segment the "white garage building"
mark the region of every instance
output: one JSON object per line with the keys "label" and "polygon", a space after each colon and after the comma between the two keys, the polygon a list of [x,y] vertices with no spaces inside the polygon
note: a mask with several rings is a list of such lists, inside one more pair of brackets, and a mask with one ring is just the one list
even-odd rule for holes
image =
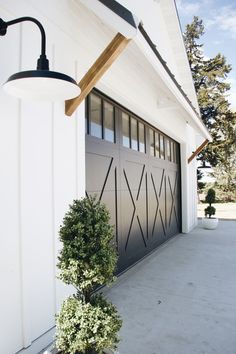
{"label": "white garage building", "polygon": [[[56,264],[59,247],[58,230],[64,215],[73,199],[95,193],[110,209],[112,222],[115,226],[119,255],[119,272],[123,271],[171,237],[180,232],[188,233],[196,224],[196,165],[193,153],[198,147],[211,138],[200,118],[198,106],[174,0],[119,1],[109,0],[24,0],[12,1],[0,0],[0,12],[3,20],[8,21],[24,16],[30,16],[40,21],[45,29],[47,41],[47,55],[50,62],[50,69],[64,73],[76,79],[80,84],[82,96],[72,102],[36,102],[13,98],[0,90],[0,159],[1,163],[0,204],[1,235],[0,260],[1,293],[0,310],[0,354],[36,354],[53,340],[54,317],[62,300],[71,291],[56,279]],[[0,38],[1,58],[0,80],[1,85],[15,72],[35,69],[40,50],[40,40],[38,27],[27,21],[8,28],[6,35]]]}

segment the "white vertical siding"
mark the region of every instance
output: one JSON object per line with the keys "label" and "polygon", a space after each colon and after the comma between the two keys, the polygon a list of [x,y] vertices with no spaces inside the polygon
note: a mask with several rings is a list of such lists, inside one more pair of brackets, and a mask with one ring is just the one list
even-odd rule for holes
{"label": "white vertical siding", "polygon": [[186,131],[186,143],[181,144],[181,155],[182,189],[182,211],[183,223],[182,227],[185,234],[195,227],[197,223],[197,186],[196,163],[195,159],[188,164],[187,161],[188,159],[197,148],[196,143],[196,135],[193,129],[187,124]]}
{"label": "white vertical siding", "polygon": [[[188,215],[189,225],[189,230],[191,230],[196,226],[197,222],[197,176],[196,159],[194,159],[188,164],[189,176],[189,211]],[[188,159],[196,149],[198,147],[197,144],[197,139],[195,131],[189,125],[188,128]]]}
{"label": "white vertical siding", "polygon": [[[0,95],[0,160],[1,164],[0,203],[0,238],[1,242],[0,253],[0,277],[1,281],[0,353],[13,354],[25,347],[54,326],[54,316],[62,299],[70,290],[55,279],[57,257],[59,248],[58,231],[64,214],[72,200],[84,196],[85,182],[84,117],[84,104],[82,104],[76,114],[69,119],[64,113],[64,102],[54,104],[48,103],[35,103],[18,100],[8,96],[1,90]],[[34,24],[27,23],[9,28],[7,37],[1,37],[0,80],[2,84],[12,74],[20,70],[35,69],[40,50],[40,32]],[[78,77],[77,68],[78,55],[74,42],[44,18],[41,22],[52,31],[48,37],[47,50],[51,69],[64,72],[74,77]],[[8,20],[25,15],[39,17],[36,11],[27,6],[28,12],[24,8],[25,2],[19,9],[19,2],[8,2],[9,12],[3,11],[0,3],[1,17]]]}
{"label": "white vertical siding", "polygon": [[[19,127],[20,123],[19,116],[19,103],[17,100],[13,101],[10,97],[1,92],[0,99],[0,205],[0,311],[1,315],[0,324],[0,353],[12,353],[16,350],[20,349],[22,345],[22,323],[21,302],[22,298],[21,289],[21,257],[20,250],[21,246],[19,197]],[[20,61],[19,56],[20,32],[19,28],[15,32],[9,33],[8,42],[5,37],[1,38],[0,77],[0,83],[5,82],[9,74],[19,70]],[[10,17],[9,13],[1,8],[1,17]],[[10,339],[9,333],[15,333]]]}
{"label": "white vertical siding", "polygon": [[[37,338],[47,326],[53,326],[53,317],[54,313],[53,302],[53,289],[52,246],[53,242],[52,235],[52,198],[51,185],[52,173],[51,168],[52,158],[51,129],[52,129],[50,112],[51,110],[50,104],[37,105],[26,103],[22,103],[21,114],[21,212],[22,234],[22,254],[23,262],[22,271],[23,275],[22,284],[23,287],[26,329],[27,333],[25,333],[26,338]],[[45,313],[44,311],[39,314],[38,308],[45,308]]]}

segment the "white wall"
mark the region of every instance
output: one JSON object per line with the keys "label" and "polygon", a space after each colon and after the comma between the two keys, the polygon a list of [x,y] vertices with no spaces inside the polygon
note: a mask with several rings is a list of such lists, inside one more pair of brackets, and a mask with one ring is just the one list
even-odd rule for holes
{"label": "white wall", "polygon": [[[73,199],[84,195],[85,183],[84,136],[84,104],[81,105],[74,117],[69,118],[64,115],[64,104],[21,102],[4,94],[1,89],[0,96],[0,159],[1,163],[0,204],[0,238],[1,242],[0,253],[0,292],[1,296],[0,307],[0,353],[13,354],[33,341],[54,326],[54,315],[63,297],[69,291],[55,279],[56,271],[55,266],[59,247],[58,236],[58,229],[68,205]],[[50,59],[51,67],[76,77],[78,56],[74,41],[55,25],[48,22],[29,1],[9,2],[0,2],[1,18],[8,20],[25,15],[33,16],[41,20],[47,29],[48,39],[47,51]],[[35,68],[40,46],[40,37],[38,29],[34,24],[27,23],[22,26],[9,27],[8,34],[0,39],[1,57],[0,83],[2,83],[14,72]],[[48,2],[44,1],[41,4],[42,10]]]}
{"label": "white wall", "polygon": [[[196,159],[193,159],[187,166],[189,179],[188,177],[188,197],[189,201],[188,216],[188,231],[192,230],[197,224],[197,201],[198,203],[197,196],[197,166]],[[187,127],[188,135],[188,156],[189,158],[199,145],[197,143],[197,136],[194,130],[189,126]]]}
{"label": "white wall", "polygon": [[[0,311],[1,315],[0,326],[0,352],[5,353],[12,353],[16,348],[20,348],[22,341],[22,312],[21,300],[22,296],[20,267],[21,265],[21,256],[19,251],[21,246],[21,239],[19,229],[20,225],[19,204],[20,197],[19,192],[19,117],[19,102],[12,103],[12,99],[1,94],[0,99],[1,114],[0,115],[0,153],[1,169],[0,198],[0,240],[1,244],[0,251]],[[1,64],[0,77],[2,83],[5,79],[5,71],[10,70],[14,71],[19,68],[19,64],[18,47],[15,43],[19,43],[19,31],[9,35],[9,44],[5,45],[5,37],[1,43],[1,53],[6,53],[0,57]],[[1,17],[8,16],[8,12],[1,8]],[[9,335],[14,332],[13,338]],[[11,59],[9,61],[9,54]]]}
{"label": "white wall", "polygon": [[[70,290],[55,280],[57,255],[59,249],[58,230],[69,204],[73,199],[84,195],[85,181],[84,116],[85,107],[83,103],[71,118],[64,116],[64,104],[22,102],[8,96],[0,90],[0,160],[1,164],[0,187],[0,243],[0,292],[1,296],[0,307],[0,353],[12,354],[29,345],[54,325],[54,315],[62,300]],[[35,17],[43,23],[47,34],[47,51],[53,71],[61,71],[74,77],[79,80],[115,34],[87,10],[76,1],[62,0],[38,1],[34,0],[2,1],[0,3],[1,18],[8,20],[27,15]],[[185,196],[185,204],[193,208],[194,196],[190,193],[194,185],[190,183],[194,169],[194,164],[187,167],[186,160],[192,148],[188,146],[189,141],[193,141],[194,131],[189,131],[186,121],[186,112],[174,103],[160,108],[160,98],[165,98],[167,93],[163,83],[135,44],[131,44],[96,86],[102,91],[178,141],[185,152],[182,156],[182,171],[188,186],[188,192]],[[40,38],[38,30],[34,24],[27,23],[9,28],[6,36],[0,38],[0,83],[3,83],[13,72],[35,68],[40,46]],[[186,208],[184,219],[187,231],[194,224],[194,212]],[[161,18],[152,17],[150,25],[155,26],[157,20],[163,25]],[[27,353],[35,354],[36,350],[32,346]],[[137,16],[140,2],[135,2],[137,9]],[[161,35],[158,31],[157,38]]]}
{"label": "white wall", "polygon": [[196,134],[192,128],[188,125],[186,129],[187,139],[187,143],[181,143],[181,173],[182,195],[182,218],[183,222],[182,227],[182,232],[187,233],[193,229],[197,224],[197,182],[196,161],[194,158],[189,164],[185,162],[188,160],[188,159],[196,149],[197,145],[197,138]]}

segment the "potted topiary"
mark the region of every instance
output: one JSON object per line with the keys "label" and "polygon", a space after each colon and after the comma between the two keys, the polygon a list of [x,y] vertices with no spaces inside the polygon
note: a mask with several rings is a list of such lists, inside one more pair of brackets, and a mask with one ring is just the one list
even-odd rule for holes
{"label": "potted topiary", "polygon": [[60,229],[60,240],[63,246],[60,252],[58,266],[60,271],[59,277],[64,283],[73,285],[77,290],[76,294],[72,295],[63,302],[60,312],[56,317],[56,346],[59,352],[67,354],[102,354],[105,349],[115,349],[119,340],[117,334],[121,327],[122,322],[114,305],[107,301],[103,295],[94,293],[95,289],[99,286],[109,284],[114,280],[114,272],[117,260],[117,254],[114,243],[114,233],[113,228],[109,223],[109,213],[105,205],[97,201],[95,197],[87,197],[80,200],[75,200],[64,217],[63,224]]}
{"label": "potted topiary", "polygon": [[208,204],[209,204],[207,208],[204,209],[205,214],[205,218],[202,219],[202,223],[204,228],[207,229],[214,229],[217,227],[218,223],[218,218],[213,217],[211,216],[215,215],[216,210],[215,207],[211,206],[213,205],[211,204],[216,202],[216,198],[215,191],[214,189],[210,188],[207,193],[205,200]]}

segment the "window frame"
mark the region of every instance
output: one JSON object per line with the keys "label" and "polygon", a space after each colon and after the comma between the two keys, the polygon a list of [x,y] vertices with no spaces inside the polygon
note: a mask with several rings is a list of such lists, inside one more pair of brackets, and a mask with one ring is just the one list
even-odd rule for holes
{"label": "window frame", "polygon": [[[96,89],[93,89],[86,99],[85,110],[85,119],[86,123],[84,132],[94,138],[99,139],[112,144],[119,144],[123,148],[129,149],[135,152],[138,152],[173,163],[178,164],[179,159],[177,155],[179,150],[178,146],[179,144],[173,139],[155,127],[131,112]],[[98,137],[94,135],[91,135],[91,94],[97,96],[101,101],[101,130],[102,136]],[[105,137],[105,103],[110,104],[113,108],[114,141],[106,140]],[[122,112],[128,116],[129,136],[129,146],[122,145],[123,144]],[[132,127],[131,120],[136,119],[137,137],[137,149],[132,148]],[[141,143],[140,138],[141,124],[143,128],[143,134],[144,141],[141,142],[144,146],[144,151],[140,149]],[[150,130],[153,134],[154,150],[152,156],[151,151]],[[167,146],[169,140],[170,158],[167,155]],[[159,153],[156,147],[157,138],[158,141]]]}

